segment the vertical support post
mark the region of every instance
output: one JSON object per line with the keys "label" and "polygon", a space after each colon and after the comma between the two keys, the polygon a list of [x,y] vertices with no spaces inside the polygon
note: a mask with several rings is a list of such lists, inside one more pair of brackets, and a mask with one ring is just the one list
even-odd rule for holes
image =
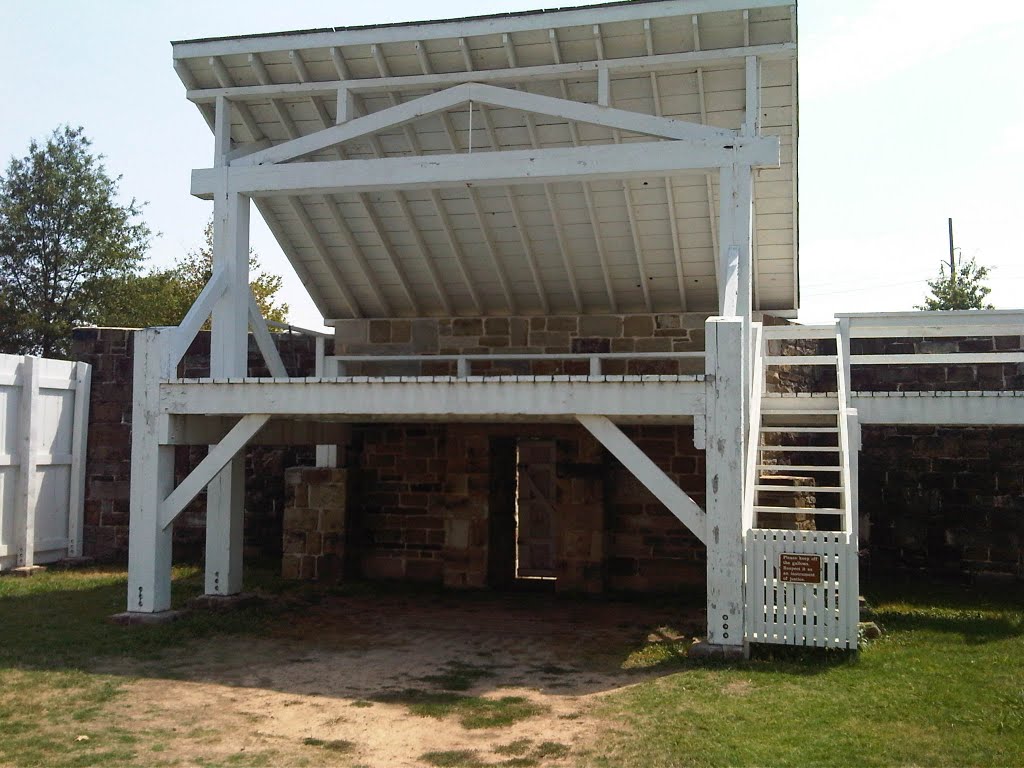
{"label": "vertical support post", "polygon": [[21,366],[21,380],[19,438],[19,455],[20,464],[17,501],[15,516],[17,551],[16,560],[17,566],[30,568],[34,565],[35,543],[35,526],[40,478],[37,477],[37,456],[38,452],[37,433],[39,390],[39,358],[23,356]]}
{"label": "vertical support post", "polygon": [[611,105],[610,77],[610,73],[607,67],[602,66],[598,68],[598,105],[607,107]]}
{"label": "vertical support post", "polygon": [[755,136],[759,134],[760,128],[760,70],[758,56],[747,56],[745,62],[745,111],[744,120],[741,130],[743,136]]}
{"label": "vertical support post", "polygon": [[[316,338],[316,350],[315,375],[319,377],[330,377],[337,376],[337,361],[333,359],[328,360],[325,353],[326,339],[322,336]],[[316,450],[316,467],[338,467],[338,447],[334,445],[317,445]]]}
{"label": "vertical support post", "polygon": [[742,332],[743,324],[740,318],[709,318],[706,324],[706,398],[707,600],[708,644],[732,651],[745,650],[744,603],[744,576],[742,511],[744,484],[744,447],[745,423]]}
{"label": "vertical support post", "polygon": [[68,531],[68,558],[81,557],[84,515],[85,474],[91,381],[91,366],[83,362],[77,362],[75,372],[75,379],[73,424]]}
{"label": "vertical support post", "polygon": [[841,391],[845,393],[845,398],[849,398],[851,394],[851,364],[850,359],[851,351],[850,328],[850,319],[845,317],[837,319],[837,341],[840,366],[837,373],[842,379],[838,384],[842,386]]}
{"label": "vertical support post", "polygon": [[172,491],[174,479],[174,446],[160,444],[161,420],[159,409],[159,380],[170,378],[173,372],[170,343],[174,328],[151,328],[137,331],[134,336],[134,360],[130,504],[128,581],[127,608],[129,612],[151,613],[169,610],[171,593],[171,550],[173,525],[163,529],[159,517],[159,504]]}
{"label": "vertical support post", "polygon": [[[212,377],[241,377],[246,374],[248,353],[249,286],[248,279],[250,199],[231,190],[225,152],[230,146],[230,103],[218,96],[216,104],[215,137],[215,165],[222,169],[222,177],[214,198],[213,271],[225,273],[227,288],[213,308],[212,320],[210,373]],[[244,452],[231,460],[208,486],[207,501],[205,593],[215,595],[229,595],[241,592],[244,502]]]}
{"label": "vertical support post", "polygon": [[751,333],[753,288],[752,249],[753,169],[750,165],[735,164],[720,168],[719,271],[720,311],[723,317],[740,317],[742,330],[740,343],[744,414],[751,383]]}
{"label": "vertical support post", "polygon": [[854,623],[851,633],[852,638],[856,638],[856,622],[860,621],[859,608],[859,482],[859,454],[861,447],[861,427],[856,409],[846,409],[842,416],[846,421],[849,448],[847,462],[849,487],[846,498],[850,506],[849,515],[849,551],[847,576],[846,603],[845,607]]}

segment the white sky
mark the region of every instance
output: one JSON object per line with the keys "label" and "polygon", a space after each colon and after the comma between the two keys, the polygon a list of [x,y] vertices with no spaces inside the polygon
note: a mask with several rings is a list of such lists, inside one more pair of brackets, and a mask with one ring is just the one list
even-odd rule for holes
{"label": "white sky", "polygon": [[[1024,38],[1024,4],[1014,0],[800,0],[799,7],[800,63],[800,168],[802,321],[828,320],[834,312],[905,310],[920,302],[947,251],[946,218],[954,217],[957,246],[994,269],[991,300],[999,308],[1024,307],[1024,251],[1019,230],[1024,214],[1024,98],[1017,47]],[[113,174],[122,174],[121,193],[149,202],[144,217],[160,234],[150,251],[154,264],[165,265],[198,244],[212,204],[189,197],[189,170],[212,164],[212,137],[172,69],[170,40],[320,27],[382,23],[584,4],[567,0],[439,0],[427,7],[409,0],[363,3],[316,0],[219,0],[133,0],[8,2],[0,34],[0,102],[6,109],[0,125],[0,163],[25,154],[30,138],[44,139],[61,122],[83,126]],[[252,241],[266,269],[286,275],[283,297],[292,307],[290,321],[318,328],[320,317],[255,210]]]}

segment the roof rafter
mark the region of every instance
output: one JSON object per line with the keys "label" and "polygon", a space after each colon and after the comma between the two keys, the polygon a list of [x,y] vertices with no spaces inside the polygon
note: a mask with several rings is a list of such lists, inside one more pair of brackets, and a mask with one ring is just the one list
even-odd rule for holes
{"label": "roof rafter", "polygon": [[[582,185],[589,221],[595,241],[595,245],[604,282],[610,311],[614,313],[618,311],[617,302],[611,279],[608,261],[600,231],[600,226],[592,196],[592,192],[588,183],[584,181]],[[562,60],[560,48],[556,30],[552,28],[548,30],[554,64],[560,64]],[[575,147],[580,146],[578,131],[575,124],[571,122],[568,125],[571,143]],[[559,84],[563,99],[569,99],[568,85],[564,79],[559,79]]]}
{"label": "roof rafter", "polygon": [[[653,71],[668,73],[691,70],[696,67],[717,68],[741,63],[747,55],[756,55],[763,59],[794,59],[796,48],[791,42],[734,48],[702,50],[637,57],[612,58],[602,62],[596,60],[494,69],[465,69],[476,73],[476,81],[498,84],[522,81],[555,81],[566,78],[597,77],[602,68],[612,74],[642,74]],[[257,98],[264,99],[273,96],[293,96],[311,94],[332,98],[340,88],[357,92],[420,91],[451,86],[468,82],[464,72],[437,72],[428,74],[364,78],[353,78],[346,74],[337,80],[287,84],[201,88],[187,85],[186,97],[198,104],[212,103],[219,94],[233,99]],[[464,57],[468,52],[468,40],[463,49]]]}
{"label": "roof rafter", "polygon": [[[680,303],[680,309],[685,312],[688,306],[686,291],[684,265],[672,178],[666,175],[663,182],[665,186],[667,214],[670,227],[670,232]],[[656,115],[661,116],[663,112],[662,100],[657,73],[652,71],[649,76]],[[647,51],[650,56],[655,55],[651,21],[645,18],[643,24]]]}
{"label": "roof rafter", "polygon": [[[635,210],[633,204],[632,193],[628,180],[623,179],[622,188],[639,279],[639,285],[647,312],[653,312],[654,308],[649,279],[639,229],[637,223]],[[603,40],[600,25],[595,24],[592,29],[597,59],[603,61],[605,57]],[[610,80],[606,69],[605,74],[605,90],[604,99],[610,108],[612,104],[612,96],[610,86]],[[615,144],[619,146],[622,142],[621,133],[618,128],[613,128],[612,133]]]}

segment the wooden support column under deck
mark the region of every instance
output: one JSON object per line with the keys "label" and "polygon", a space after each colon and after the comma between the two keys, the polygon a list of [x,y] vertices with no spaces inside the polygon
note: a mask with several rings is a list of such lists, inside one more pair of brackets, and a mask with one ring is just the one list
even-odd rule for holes
{"label": "wooden support column under deck", "polygon": [[744,649],[744,581],[742,507],[744,484],[744,450],[745,418],[741,342],[743,321],[739,318],[709,318],[706,324],[706,424],[707,606],[707,644],[730,650]]}
{"label": "wooden support column under deck", "polygon": [[[215,273],[223,271],[226,277],[226,289],[213,308],[211,327],[211,376],[244,377],[247,371],[249,303],[250,290],[248,280],[250,202],[248,197],[233,192],[228,188],[225,152],[230,149],[230,141],[223,137],[230,136],[230,110],[227,103],[218,98],[216,118],[216,148],[215,165],[225,173],[214,199],[213,269]],[[240,453],[230,461],[208,486],[205,561],[205,593],[215,595],[237,594],[242,588],[243,512],[244,504],[244,454]]]}
{"label": "wooden support column under deck", "polygon": [[159,518],[159,506],[172,489],[174,478],[174,446],[159,444],[159,425],[163,418],[158,411],[160,380],[169,378],[173,375],[171,338],[177,328],[153,328],[136,331],[134,341],[134,373],[131,458],[132,471],[130,493],[129,549],[127,608],[128,612],[151,613],[170,610],[172,526],[163,527]]}

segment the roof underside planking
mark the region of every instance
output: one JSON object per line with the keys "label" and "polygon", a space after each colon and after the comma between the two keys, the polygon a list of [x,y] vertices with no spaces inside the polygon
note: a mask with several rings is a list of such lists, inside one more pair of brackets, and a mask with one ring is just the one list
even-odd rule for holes
{"label": "roof underside planking", "polygon": [[[598,67],[607,66],[611,107],[739,130],[745,115],[745,57],[755,52],[761,61],[761,133],[781,139],[781,167],[756,170],[754,200],[755,309],[790,314],[798,307],[796,144],[796,7],[765,0],[663,0],[468,19],[174,42],[174,65],[189,94],[212,126],[216,96],[227,95],[232,103],[232,142],[242,152],[277,144],[336,124],[339,86],[349,85],[354,115],[370,114],[464,82],[482,82],[590,104],[599,103]],[[717,311],[716,269],[718,186],[716,171],[592,181],[481,187],[464,183],[439,188],[348,193],[257,196],[256,204],[325,318]],[[651,141],[649,136],[500,107],[462,105],[317,152],[295,162],[484,152]]]}

